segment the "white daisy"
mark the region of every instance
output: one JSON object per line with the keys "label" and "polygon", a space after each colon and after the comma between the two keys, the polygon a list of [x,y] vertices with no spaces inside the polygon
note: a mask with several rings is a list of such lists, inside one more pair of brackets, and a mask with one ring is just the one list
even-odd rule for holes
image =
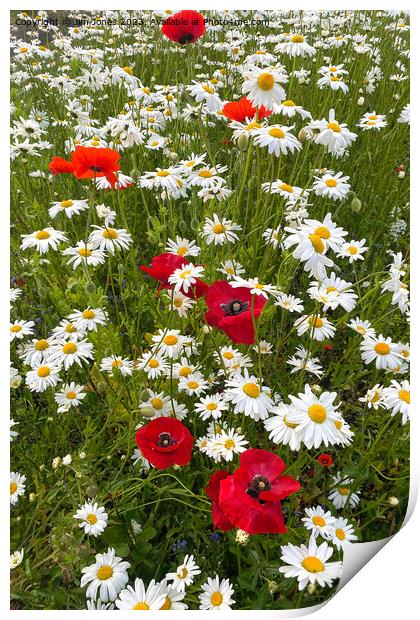
{"label": "white daisy", "polygon": [[244,369],[244,375],[236,374],[226,382],[225,398],[234,404],[234,413],[243,413],[257,421],[262,420],[268,417],[268,413],[274,403],[271,397],[271,393],[269,388],[259,383],[257,377],[249,374],[247,369]]}
{"label": "white daisy", "polygon": [[34,247],[42,254],[46,253],[50,249],[57,250],[59,243],[68,241],[67,236],[62,232],[49,227],[36,231],[28,235],[22,235],[22,243],[20,247],[23,250]]}
{"label": "white daisy", "polygon": [[105,511],[104,507],[98,506],[96,502],[92,503],[87,502],[81,506],[73,516],[73,518],[81,521],[79,524],[79,528],[83,528],[85,534],[90,534],[96,537],[102,533],[107,526],[108,516]]}
{"label": "white daisy", "polygon": [[66,412],[72,407],[77,407],[80,403],[86,396],[86,394],[83,390],[86,388],[82,385],[78,385],[74,382],[63,385],[60,391],[56,392],[54,396],[54,401],[59,405],[58,410],[59,413]]}
{"label": "white daisy", "polygon": [[299,547],[290,543],[281,547],[282,554],[281,558],[287,565],[279,568],[280,572],[287,578],[293,577],[298,579],[298,589],[302,590],[309,584],[318,584],[322,587],[326,586],[331,587],[333,580],[341,577],[342,566],[342,562],[328,562],[334,550],[324,541],[318,548],[315,538],[311,537],[308,546],[302,545]]}
{"label": "white daisy", "polygon": [[18,501],[19,497],[25,494],[25,488],[26,476],[23,475],[17,472],[10,472],[10,504],[15,505]]}
{"label": "white daisy", "polygon": [[118,597],[115,602],[116,607],[121,610],[159,610],[164,604],[166,600],[166,596],[161,590],[161,585],[153,579],[151,581],[146,589],[142,579],[136,577],[133,589],[130,585],[120,592]]}
{"label": "white daisy", "polygon": [[214,579],[208,577],[207,582],[201,586],[202,592],[198,596],[200,603],[199,610],[215,610],[226,611],[230,610],[235,601],[232,597],[234,590],[228,579],[222,579],[221,582],[218,574]]}
{"label": "white daisy", "polygon": [[184,558],[183,563],[177,567],[176,572],[166,574],[166,580],[173,581],[173,585],[180,591],[184,591],[186,586],[192,585],[195,576],[201,573],[201,571],[197,564],[195,563],[194,556],[187,554]]}
{"label": "white daisy", "polygon": [[88,584],[85,597],[95,599],[99,590],[99,598],[104,602],[113,601],[116,599],[119,593],[126,585],[128,581],[127,569],[131,566],[129,562],[124,561],[119,557],[115,555],[115,549],[109,547],[107,553],[98,553],[95,557],[95,563],[82,569],[81,588]]}
{"label": "white daisy", "polygon": [[320,506],[317,507],[305,508],[305,513],[307,516],[301,519],[306,529],[310,530],[311,536],[317,537],[319,534],[323,539],[328,539],[332,533],[332,526],[337,519],[328,511],[326,511]]}

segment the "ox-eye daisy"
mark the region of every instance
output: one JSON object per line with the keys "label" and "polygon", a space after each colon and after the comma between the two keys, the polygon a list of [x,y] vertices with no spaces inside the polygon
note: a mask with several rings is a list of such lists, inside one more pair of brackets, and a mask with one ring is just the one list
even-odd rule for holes
{"label": "ox-eye daisy", "polygon": [[166,574],[166,579],[169,581],[173,581],[173,585],[180,591],[184,591],[186,586],[189,586],[194,580],[195,576],[201,573],[200,569],[196,563],[193,555],[189,555],[187,554],[184,558],[183,563],[177,567],[176,572]]}
{"label": "ox-eye daisy", "polygon": [[14,323],[10,323],[10,342],[16,339],[20,340],[26,336],[31,335],[35,332],[33,328],[35,324],[34,321],[15,320]]}
{"label": "ox-eye daisy", "polygon": [[153,335],[152,340],[155,344],[153,350],[159,351],[164,356],[174,359],[178,357],[183,349],[186,345],[186,337],[180,334],[180,331],[175,329],[167,330],[162,330],[160,329],[157,334]]}
{"label": "ox-eye daisy", "polygon": [[342,549],[353,541],[358,539],[354,532],[354,526],[347,522],[349,521],[342,517],[337,517],[332,525],[328,538],[338,549]]}
{"label": "ox-eye daisy", "polygon": [[25,382],[31,391],[42,392],[51,387],[55,387],[60,380],[59,373],[62,367],[59,365],[55,365],[50,361],[34,365],[33,369],[27,373]]}
{"label": "ox-eye daisy", "polygon": [[199,610],[213,610],[228,611],[235,602],[232,596],[234,592],[233,588],[228,579],[222,579],[221,582],[218,575],[213,579],[208,577],[207,582],[201,586],[202,592],[198,597],[200,601]]}
{"label": "ox-eye daisy", "polygon": [[311,534],[316,537],[319,535],[326,540],[332,532],[332,526],[336,519],[329,511],[326,511],[320,506],[315,507],[305,508],[305,512],[306,516],[302,519],[305,528],[309,530]]}
{"label": "ox-eye daisy", "polygon": [[398,413],[402,413],[402,424],[405,424],[409,418],[410,402],[410,384],[406,379],[400,383],[395,380],[391,380],[391,385],[383,390],[384,402],[387,409],[391,410],[392,417]]}
{"label": "ox-eye daisy", "polygon": [[334,478],[334,483],[337,485],[328,496],[328,499],[334,504],[335,508],[341,510],[346,504],[350,507],[356,507],[360,500],[357,492],[351,492],[350,487],[354,481],[354,480],[347,477],[342,478],[340,472],[337,472],[337,474]]}
{"label": "ox-eye daisy", "polygon": [[153,352],[147,351],[137,360],[136,367],[139,370],[144,370],[150,379],[155,379],[167,373],[169,369],[169,364],[162,355],[158,352]]}
{"label": "ox-eye daisy", "polygon": [[109,547],[107,553],[98,553],[95,557],[95,563],[82,569],[81,588],[88,584],[85,597],[95,599],[99,590],[99,598],[104,602],[113,601],[116,599],[119,593],[126,585],[128,581],[127,569],[131,566],[129,562],[124,561],[119,557],[115,555],[115,549]]}
{"label": "ox-eye daisy", "polygon": [[77,328],[85,331],[97,331],[97,327],[101,326],[106,324],[107,316],[106,312],[100,308],[94,308],[88,307],[82,311],[75,311],[67,317],[68,319],[75,324]]}
{"label": "ox-eye daisy", "polygon": [[82,385],[78,385],[74,382],[63,385],[60,391],[55,394],[54,398],[55,402],[59,405],[58,410],[59,413],[66,412],[72,407],[77,407],[80,403],[86,396],[86,394],[83,390],[86,388]]}
{"label": "ox-eye daisy", "polygon": [[228,410],[228,406],[222,394],[214,394],[208,396],[202,397],[198,403],[195,403],[194,407],[202,419],[205,420],[209,418],[216,419],[220,418],[224,411]]}
{"label": "ox-eye daisy", "polygon": [[131,376],[133,369],[133,362],[127,358],[122,358],[122,356],[111,355],[111,356],[103,358],[100,364],[100,368],[101,372],[106,372],[111,375],[115,369],[123,376]]}
{"label": "ox-eye daisy", "polygon": [[337,396],[336,392],[323,392],[318,396],[313,393],[310,386],[306,383],[304,393],[299,393],[297,397],[289,395],[292,404],[288,418],[289,422],[298,425],[298,432],[303,442],[307,448],[319,448],[320,444],[331,445],[338,443],[338,437],[335,422],[341,417],[337,411],[339,406],[333,404]]}
{"label": "ox-eye daisy", "polygon": [[294,325],[297,329],[298,336],[300,336],[307,332],[310,337],[318,341],[322,341],[328,338],[334,337],[336,329],[329,320],[324,317],[320,317],[319,315],[304,315],[295,321]]}
{"label": "ox-eye daisy", "polygon": [[82,362],[86,362],[90,359],[93,359],[93,344],[89,343],[86,339],[78,341],[72,341],[63,340],[59,343],[56,344],[51,347],[51,351],[50,362],[64,367],[65,371],[75,363],[81,366]]}
{"label": "ox-eye daisy", "polygon": [[278,158],[281,154],[285,155],[289,152],[299,151],[302,147],[301,143],[299,141],[291,132],[294,127],[293,125],[289,127],[278,125],[274,125],[269,127],[263,127],[255,131],[253,139],[255,144],[260,147],[268,147],[269,154],[273,154]]}
{"label": "ox-eye daisy", "polygon": [[227,388],[225,392],[225,399],[234,403],[234,413],[243,413],[257,421],[262,420],[268,417],[268,413],[274,403],[271,397],[270,388],[260,384],[257,378],[253,375],[249,375],[248,370],[244,369],[244,375],[236,374],[226,382]]}
{"label": "ox-eye daisy", "polygon": [[193,284],[194,285],[197,281],[197,279],[202,277],[204,270],[204,266],[197,266],[191,263],[188,263],[177,269],[168,277],[168,282],[174,286],[174,290],[178,292],[179,291],[187,293]]}
{"label": "ox-eye daisy", "polygon": [[96,249],[109,252],[114,255],[116,250],[127,250],[132,243],[131,235],[124,229],[117,229],[109,227],[101,227],[96,225],[92,225],[93,231],[90,233],[88,241]]}
{"label": "ox-eye daisy", "polygon": [[314,188],[316,195],[333,199],[335,201],[344,199],[350,190],[350,184],[347,182],[349,178],[348,176],[343,176],[342,171],[334,174],[330,173],[325,174],[321,177],[315,177]]}
{"label": "ox-eye daisy", "polygon": [[115,603],[116,607],[121,610],[159,610],[164,605],[166,598],[165,594],[161,590],[160,583],[156,583],[153,578],[146,589],[142,579],[136,577],[133,589],[130,585],[119,593],[119,595]]}
{"label": "ox-eye daisy", "polygon": [[242,91],[247,97],[254,107],[263,106],[271,111],[275,104],[280,104],[286,97],[286,93],[281,83],[287,81],[287,77],[281,72],[275,69],[267,68],[255,68],[245,74],[245,80],[242,86]]}
{"label": "ox-eye daisy", "polygon": [[176,240],[168,239],[166,248],[166,252],[181,256],[197,256],[200,252],[200,248],[196,245],[195,241],[190,241],[185,238],[181,238],[180,236],[176,236]]}
{"label": "ox-eye daisy", "polygon": [[351,264],[352,263],[357,260],[364,260],[363,254],[370,249],[365,246],[366,239],[364,237],[361,241],[352,240],[349,242],[343,242],[342,246],[337,254],[340,258],[347,258]]}
{"label": "ox-eye daisy", "polygon": [[80,520],[79,527],[84,529],[84,534],[90,534],[96,537],[104,531],[107,526],[108,516],[103,506],[98,507],[97,503],[91,503],[87,502],[81,506],[73,516],[75,519]]}
{"label": "ox-eye daisy", "polygon": [[18,502],[19,496],[25,495],[25,488],[26,476],[23,475],[17,472],[10,472],[10,504],[14,505]]}
{"label": "ox-eye daisy", "polygon": [[288,445],[292,451],[298,450],[301,444],[301,440],[297,430],[298,424],[289,422],[288,417],[290,409],[290,406],[284,403],[280,403],[277,405],[272,407],[270,410],[274,415],[266,419],[264,422],[265,429],[269,432],[269,438],[276,444]]}
{"label": "ox-eye daisy", "polygon": [[95,267],[100,264],[104,263],[106,255],[105,252],[99,249],[95,248],[94,244],[90,243],[86,243],[83,241],[78,241],[75,247],[69,247],[62,251],[62,255],[70,257],[66,265],[72,265],[73,269],[76,269],[79,265],[86,266],[91,266]]}
{"label": "ox-eye daisy", "polygon": [[281,547],[282,554],[281,558],[287,565],[279,568],[280,573],[288,578],[292,577],[297,578],[299,590],[303,590],[308,584],[318,584],[322,587],[326,586],[331,587],[333,580],[340,577],[342,568],[342,562],[327,562],[335,550],[324,541],[318,548],[315,538],[311,537],[308,546],[302,545],[299,547],[290,543],[286,546]]}
{"label": "ox-eye daisy", "polygon": [[52,207],[48,209],[49,216],[53,219],[61,212],[66,214],[67,218],[71,218],[75,214],[77,215],[88,208],[88,200],[78,200],[66,199],[60,202],[54,202]]}
{"label": "ox-eye daisy", "polygon": [[235,243],[239,238],[235,231],[241,231],[241,226],[225,218],[220,219],[217,214],[213,213],[213,218],[206,217],[204,226],[201,235],[205,240],[207,245],[222,245],[226,243]]}
{"label": "ox-eye daisy", "polygon": [[46,253],[50,249],[57,250],[59,242],[67,242],[68,240],[65,234],[50,227],[36,231],[28,235],[22,235],[22,243],[20,247],[23,250],[34,247],[42,254]]}
{"label": "ox-eye daisy", "polygon": [[386,338],[381,334],[379,336],[367,337],[363,340],[360,346],[362,359],[367,365],[374,361],[377,369],[393,369],[399,366],[402,362],[403,358],[398,349],[398,345],[392,342],[390,337]]}

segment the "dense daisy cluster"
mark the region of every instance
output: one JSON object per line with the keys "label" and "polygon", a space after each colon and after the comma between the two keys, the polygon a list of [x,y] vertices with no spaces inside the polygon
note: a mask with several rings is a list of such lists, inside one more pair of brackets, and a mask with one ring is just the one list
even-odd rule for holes
{"label": "dense daisy cluster", "polygon": [[[409,117],[409,19],[405,11],[181,11],[120,11],[67,12],[66,26],[54,11],[16,14],[12,28],[11,151],[12,166],[11,385],[12,394],[10,500],[12,515],[12,599],[18,608],[178,610],[278,609],[315,604],[327,598],[340,577],[346,545],[390,535],[401,525],[408,493],[409,345],[408,177]],[[259,26],[249,26],[250,12]]]}

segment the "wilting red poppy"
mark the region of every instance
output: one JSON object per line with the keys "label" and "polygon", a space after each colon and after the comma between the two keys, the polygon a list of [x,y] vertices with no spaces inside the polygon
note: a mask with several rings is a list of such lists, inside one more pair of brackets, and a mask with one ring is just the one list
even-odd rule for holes
{"label": "wilting red poppy", "polygon": [[59,157],[54,157],[48,167],[53,174],[72,173],[77,178],[94,178],[106,176],[105,177],[113,188],[118,180],[115,174],[120,168],[118,162],[121,156],[118,152],[108,148],[101,148],[78,146],[71,154],[71,160],[70,162]]}
{"label": "wilting red poppy", "polygon": [[160,417],[153,420],[138,430],[135,437],[138,446],[142,454],[151,464],[159,469],[165,469],[175,464],[180,465],[186,465],[190,462],[193,442],[193,437],[187,428],[177,418],[164,417]]}
{"label": "wilting red poppy", "polygon": [[168,17],[163,23],[161,29],[163,34],[171,40],[177,43],[185,45],[186,44],[193,43],[205,33],[206,29],[204,19],[202,15],[196,11],[192,10],[183,10]]}
{"label": "wilting red poppy", "polygon": [[258,119],[262,119],[271,115],[273,110],[268,110],[263,106],[258,107],[260,108],[253,107],[250,101],[245,97],[244,97],[238,101],[235,101],[226,103],[222,109],[222,113],[229,119],[242,123],[248,118],[253,120],[258,110]]}
{"label": "wilting red poppy", "polygon": [[253,314],[256,320],[261,313],[267,300],[262,296],[253,296],[248,288],[243,287],[233,288],[226,280],[220,280],[215,282],[206,289],[206,302],[208,307],[208,311],[205,316],[207,323],[212,326],[224,331],[227,335],[234,343],[253,344],[255,340],[255,335],[251,311],[253,306]]}
{"label": "wilting red poppy", "polygon": [[320,465],[329,467],[330,466],[333,464],[333,460],[331,456],[325,452],[317,457],[317,460]]}
{"label": "wilting red poppy", "polygon": [[219,470],[211,475],[208,485],[204,490],[205,492],[212,501],[212,515],[215,528],[227,531],[233,528],[232,523],[226,517],[220,508],[219,504],[220,486],[220,482],[231,474],[223,470]]}
{"label": "wilting red poppy", "polygon": [[[152,258],[151,268],[140,264],[139,269],[146,273],[160,282],[161,286],[159,287],[158,292],[163,288],[170,289],[172,288],[168,281],[169,277],[176,269],[180,269],[183,265],[188,264],[189,261],[183,257],[176,254],[168,253],[163,253]],[[208,287],[209,286],[198,278],[196,282],[185,295],[192,298],[200,298],[205,292]]]}
{"label": "wilting red poppy", "polygon": [[333,349],[333,345],[329,344],[327,344],[323,346],[324,350],[329,351]]}
{"label": "wilting red poppy", "polygon": [[223,518],[226,525],[229,521],[234,527],[242,529],[250,534],[279,533],[287,532],[281,508],[281,500],[300,489],[300,482],[289,476],[281,476],[286,466],[281,458],[274,454],[261,449],[248,449],[240,455],[240,466],[232,475],[220,477],[213,482],[210,492],[214,494],[217,490],[217,482],[220,487],[218,499],[212,499],[216,509],[217,524]]}

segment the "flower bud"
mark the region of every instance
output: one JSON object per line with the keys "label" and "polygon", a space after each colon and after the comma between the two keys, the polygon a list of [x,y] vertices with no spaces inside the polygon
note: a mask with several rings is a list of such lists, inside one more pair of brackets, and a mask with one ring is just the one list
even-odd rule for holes
{"label": "flower bud", "polygon": [[99,393],[99,394],[103,395],[107,392],[108,388],[107,383],[104,381],[99,381],[96,386],[97,390]]}
{"label": "flower bud", "polygon": [[248,134],[241,134],[238,139],[238,145],[241,151],[245,151],[247,149],[249,138]]}
{"label": "flower bud", "polygon": [[394,496],[390,496],[388,499],[388,504],[393,507],[397,506],[399,504],[399,500],[398,498]]}
{"label": "flower bud", "polygon": [[148,344],[152,344],[153,342],[153,334],[147,332],[144,334],[144,338]]}
{"label": "flower bud", "polygon": [[147,389],[143,389],[140,393],[139,397],[141,402],[148,402],[149,398],[149,393]]}
{"label": "flower bud", "polygon": [[357,104],[357,105],[362,106],[364,104],[365,98],[362,96],[358,99]]}
{"label": "flower bud", "polygon": [[361,201],[356,197],[354,197],[350,205],[352,211],[356,213],[359,213],[361,209],[362,205]]}
{"label": "flower bud", "polygon": [[93,282],[89,282],[85,285],[85,289],[86,291],[89,295],[93,295],[96,291],[96,288]]}
{"label": "flower bud", "polygon": [[95,484],[97,483],[92,483],[87,487],[86,492],[87,496],[93,498],[91,497],[95,497],[98,492],[98,486]]}
{"label": "flower bud", "polygon": [[141,407],[140,412],[143,417],[150,418],[154,417],[155,413],[156,413],[154,409],[151,407]]}

